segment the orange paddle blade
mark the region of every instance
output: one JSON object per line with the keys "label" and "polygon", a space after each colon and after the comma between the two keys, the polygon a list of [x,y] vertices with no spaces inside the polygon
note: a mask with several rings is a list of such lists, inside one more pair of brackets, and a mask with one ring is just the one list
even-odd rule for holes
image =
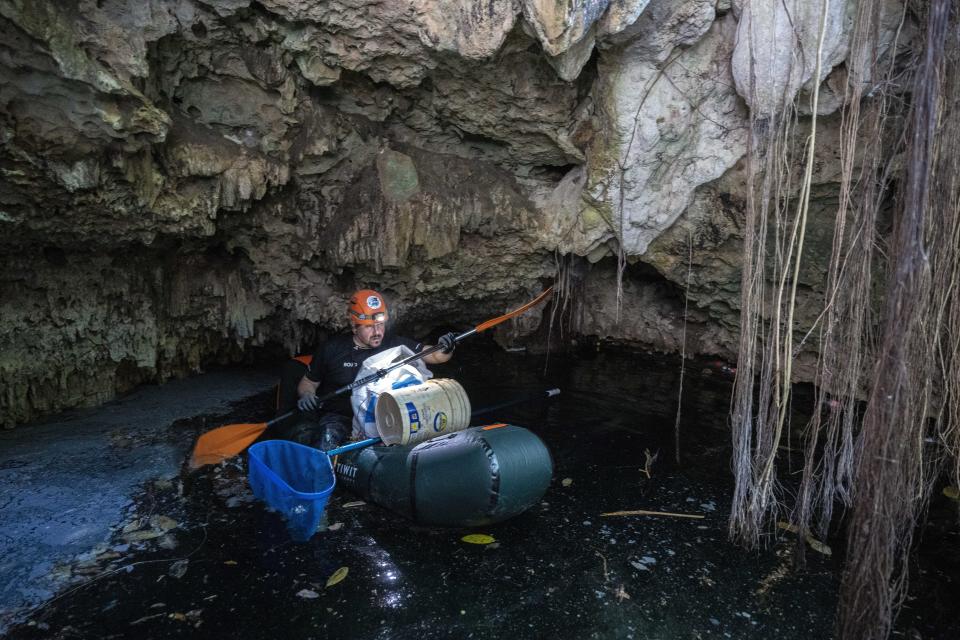
{"label": "orange paddle blade", "polygon": [[195,446],[189,466],[193,469],[210,464],[215,464],[240,453],[252,444],[267,428],[267,423],[245,423],[229,425],[212,430],[200,436]]}
{"label": "orange paddle blade", "polygon": [[540,294],[533,300],[520,307],[501,316],[486,321],[475,327],[474,331],[479,333],[499,324],[526,311],[535,306],[547,298],[553,292],[553,285]]}

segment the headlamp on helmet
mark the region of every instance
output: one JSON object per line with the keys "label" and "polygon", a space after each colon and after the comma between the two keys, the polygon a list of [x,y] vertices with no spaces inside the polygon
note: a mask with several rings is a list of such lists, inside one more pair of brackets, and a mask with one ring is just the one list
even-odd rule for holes
{"label": "headlamp on helmet", "polygon": [[352,324],[365,325],[372,325],[380,323],[385,323],[388,319],[387,307],[381,294],[373,290],[365,289],[355,292],[351,297],[348,308],[348,315]]}

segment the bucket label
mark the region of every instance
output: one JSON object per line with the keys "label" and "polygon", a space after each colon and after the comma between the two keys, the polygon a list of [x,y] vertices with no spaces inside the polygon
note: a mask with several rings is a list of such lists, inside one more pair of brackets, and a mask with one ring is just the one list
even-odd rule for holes
{"label": "bucket label", "polygon": [[438,412],[435,416],[433,422],[433,427],[435,432],[443,432],[447,425],[447,416],[445,412]]}
{"label": "bucket label", "polygon": [[416,406],[413,402],[407,402],[405,403],[408,415],[410,426],[410,434],[415,433],[419,431],[420,425],[419,413]]}

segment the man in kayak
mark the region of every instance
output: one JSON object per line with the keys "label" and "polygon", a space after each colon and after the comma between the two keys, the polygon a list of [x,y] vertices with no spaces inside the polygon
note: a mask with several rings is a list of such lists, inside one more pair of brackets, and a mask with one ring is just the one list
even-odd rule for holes
{"label": "man in kayak", "polygon": [[[389,315],[383,296],[379,292],[365,288],[352,294],[347,311],[352,333],[334,336],[319,346],[313,355],[309,367],[297,386],[297,407],[304,418],[283,431],[280,437],[327,450],[340,445],[349,437],[352,429],[352,410],[349,394],[342,394],[320,404],[319,397],[353,382],[363,362],[370,357],[391,348],[404,345],[416,353],[429,346],[386,332]],[[440,350],[425,356],[422,360],[428,364],[441,364],[449,361],[455,346],[456,333],[450,332],[439,338]]]}

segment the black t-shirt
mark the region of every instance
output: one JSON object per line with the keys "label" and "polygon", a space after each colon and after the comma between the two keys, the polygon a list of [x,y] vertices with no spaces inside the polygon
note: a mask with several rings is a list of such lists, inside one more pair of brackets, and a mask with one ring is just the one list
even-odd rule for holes
{"label": "black t-shirt", "polygon": [[[343,334],[334,337],[321,344],[314,354],[306,375],[309,380],[320,383],[316,395],[322,396],[353,382],[363,362],[368,358],[391,348],[403,345],[415,352],[421,351],[422,344],[407,338],[389,334],[385,336],[378,348],[362,348],[356,345],[352,334]],[[322,410],[340,413],[347,416],[352,415],[349,393],[344,393],[326,402]]]}

